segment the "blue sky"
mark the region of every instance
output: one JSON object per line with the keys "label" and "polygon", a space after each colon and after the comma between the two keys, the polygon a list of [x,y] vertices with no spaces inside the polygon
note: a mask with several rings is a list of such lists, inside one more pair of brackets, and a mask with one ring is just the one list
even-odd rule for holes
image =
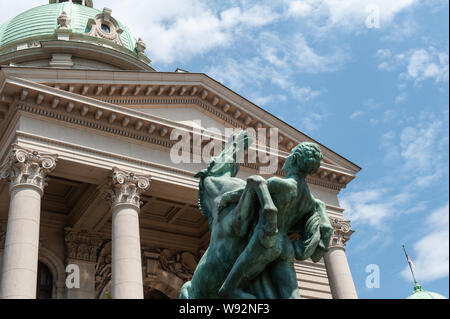
{"label": "blue sky", "polygon": [[[155,68],[160,71],[173,71],[178,67],[193,72],[204,72],[363,168],[355,180],[339,196],[342,206],[346,208],[345,217],[352,220],[352,228],[356,231],[346,249],[359,298],[404,298],[411,294],[413,285],[401,246],[405,243],[416,266],[416,274],[425,289],[449,296],[449,171],[448,167],[449,139],[449,15],[448,0],[344,0],[219,1],[215,0],[157,1],[94,0],[94,6],[100,9],[106,6],[113,10],[113,15],[129,27],[136,36],[144,39]],[[7,7],[10,1],[0,0],[0,17],[1,21],[43,1],[22,1],[13,9]],[[366,289],[366,265],[377,264],[380,268],[381,284],[379,289]]]}

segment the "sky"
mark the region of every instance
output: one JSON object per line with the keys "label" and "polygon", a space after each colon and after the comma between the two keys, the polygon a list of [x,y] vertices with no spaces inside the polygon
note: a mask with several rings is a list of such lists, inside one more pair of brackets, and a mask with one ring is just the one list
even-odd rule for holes
{"label": "sky", "polygon": [[[112,15],[127,26],[136,37],[141,37],[147,45],[147,54],[152,60],[152,66],[159,71],[173,71],[177,68],[205,73],[361,167],[362,171],[339,195],[340,205],[346,209],[344,217],[350,220],[355,233],[347,245],[347,256],[359,297],[371,299],[402,299],[412,294],[413,282],[402,248],[404,243],[414,264],[416,277],[425,289],[449,296],[449,22],[449,0],[260,0],[256,1],[240,0],[145,0],[93,0],[97,9],[112,8]],[[0,23],[28,8],[48,2],[44,0],[22,0],[11,7],[11,1],[0,0]],[[379,268],[380,284],[377,288],[366,284],[372,264]]]}

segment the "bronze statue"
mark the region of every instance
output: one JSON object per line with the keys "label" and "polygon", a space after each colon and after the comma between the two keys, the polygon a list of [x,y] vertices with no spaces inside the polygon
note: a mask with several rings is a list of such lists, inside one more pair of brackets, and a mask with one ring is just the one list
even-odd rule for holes
{"label": "bronze statue", "polygon": [[[259,176],[253,176],[244,181],[235,177],[239,170],[236,158],[245,151],[250,142],[248,134],[244,131],[231,137],[220,156],[213,159],[207,169],[195,176],[200,178],[199,191],[199,205],[203,215],[208,218],[211,231],[210,246],[200,261],[191,281],[186,283],[181,290],[180,298],[187,299],[227,298],[234,299],[267,299],[274,298],[281,299],[300,298],[294,267],[294,259],[301,260],[311,259],[316,262],[327,252],[332,230],[323,202],[317,200],[311,195],[305,180],[307,175],[315,173],[319,169],[322,155],[319,147],[312,143],[303,143],[293,149],[283,168],[286,173],[286,178],[273,178],[266,180]],[[291,241],[291,236],[298,233],[298,240]]]}

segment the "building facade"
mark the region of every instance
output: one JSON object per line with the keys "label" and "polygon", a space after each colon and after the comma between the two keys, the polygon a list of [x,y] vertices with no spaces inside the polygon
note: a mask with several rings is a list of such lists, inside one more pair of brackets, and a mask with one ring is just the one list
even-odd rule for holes
{"label": "building facade", "polygon": [[[190,279],[209,241],[208,223],[199,211],[197,202],[198,182],[193,176],[208,165],[204,162],[174,163],[171,153],[177,143],[173,132],[184,132],[201,147],[210,142],[223,143],[224,139],[217,134],[217,130],[224,134],[226,129],[279,129],[278,143],[267,152],[277,149],[278,170],[264,177],[282,176],[281,167],[290,150],[299,143],[312,139],[206,75],[178,70],[174,72],[157,72],[146,55],[146,44],[140,39],[136,40],[108,8],[97,10],[89,0],[71,1],[51,0],[6,21],[0,28],[0,291],[0,298],[25,298],[84,299],[105,298],[110,294],[115,298],[177,298],[183,283]],[[345,251],[346,243],[353,232],[339,204],[338,193],[356,177],[361,168],[321,144],[324,160],[319,172],[307,180],[313,195],[326,203],[329,216],[335,229],[328,254],[318,264],[308,261],[295,264],[302,298],[357,298]],[[238,177],[243,179],[259,173],[264,163],[243,163]],[[194,160],[199,155],[193,145],[187,150]]]}

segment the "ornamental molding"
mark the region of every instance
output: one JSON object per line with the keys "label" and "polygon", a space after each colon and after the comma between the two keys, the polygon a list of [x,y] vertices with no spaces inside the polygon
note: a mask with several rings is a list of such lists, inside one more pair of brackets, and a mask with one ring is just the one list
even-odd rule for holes
{"label": "ornamental molding", "polygon": [[[93,93],[91,85],[84,85],[81,92],[82,96],[78,96],[79,86],[69,85],[67,94],[73,96],[64,96],[55,92],[50,92],[51,88],[44,85],[38,85],[44,88],[38,91],[37,96],[34,88],[27,89],[23,88],[19,96],[10,99],[15,101],[9,108],[27,112],[69,123],[83,126],[128,138],[150,143],[165,149],[171,149],[178,141],[170,141],[170,133],[175,128],[190,132],[193,128],[186,125],[148,115],[144,113],[121,106],[107,103],[124,103],[117,100],[127,98],[131,102],[144,99],[146,103],[183,104],[195,104],[205,108],[212,113],[216,112],[218,115],[227,116],[198,97],[151,97],[147,98],[137,97],[100,97],[96,99],[85,97]],[[345,168],[324,162],[317,175],[308,177],[308,182],[315,185],[338,191],[345,187],[355,176]],[[279,154],[280,166],[276,175],[283,176],[281,168],[287,153],[281,150]],[[260,169],[260,165],[253,163],[245,163],[241,166],[256,170]],[[140,92],[144,89],[122,87],[120,92],[125,93],[136,91]],[[97,85],[95,90],[101,92],[105,90],[102,85]],[[235,126],[239,128],[246,128],[235,122]],[[210,137],[206,130],[203,136]],[[103,98],[107,100],[102,102]]]}
{"label": "ornamental molding", "polygon": [[46,154],[24,148],[14,143],[4,163],[0,168],[0,179],[6,179],[10,184],[10,191],[19,186],[23,186],[27,185],[37,187],[40,191],[42,196],[45,187],[47,186],[46,180],[46,176],[56,168],[57,155],[53,154]]}
{"label": "ornamental molding", "polygon": [[142,204],[141,195],[150,188],[151,175],[139,175],[134,173],[121,170],[117,168],[113,168],[112,174],[108,183],[108,187],[104,189],[104,197],[110,204],[112,208],[114,208],[119,205],[131,205],[137,207],[139,210]]}
{"label": "ornamental molding", "polygon": [[[83,126],[109,133],[146,142],[165,149],[169,149],[173,147],[177,141],[170,141],[167,136],[166,139],[153,135],[144,134],[140,131],[135,131],[129,128],[124,128],[118,125],[113,125],[83,117],[78,116],[75,114],[66,114],[62,112],[56,112],[52,110],[23,103],[19,103],[16,107],[19,110],[51,118],[65,122]],[[323,171],[327,172],[328,168],[321,168],[318,173],[307,177],[307,182],[314,185],[338,191],[347,186],[340,176],[336,172],[327,173],[322,173]],[[192,176],[190,172],[168,167],[162,167],[158,165],[150,165],[159,168],[163,168],[172,172]],[[254,170],[259,170],[259,165],[251,163],[242,163],[241,166]],[[284,172],[281,170],[282,164],[275,175],[284,176]],[[64,146],[76,149],[81,149],[74,146],[63,143],[57,143]],[[102,152],[92,150],[96,154],[106,155]],[[140,162],[140,164],[149,165],[147,162]],[[28,136],[27,134],[20,133],[20,134]]]}
{"label": "ornamental molding", "polygon": [[346,242],[349,241],[351,236],[354,232],[355,231],[351,230],[350,221],[338,219],[333,217],[330,221],[334,229],[333,232],[330,245],[329,247],[332,248],[340,248],[345,249],[346,247]]}
{"label": "ornamental molding", "polygon": [[97,234],[90,233],[86,231],[75,232],[70,228],[65,228],[65,238],[66,260],[76,260],[88,262],[96,262],[98,252],[102,245],[103,241],[102,237]]}
{"label": "ornamental molding", "polygon": [[[173,104],[189,104],[198,106],[214,116],[218,119],[227,123],[232,127],[239,128],[268,129],[282,125],[278,119],[270,117],[262,110],[256,109],[247,101],[233,101],[233,92],[220,92],[223,87],[217,83],[201,74],[188,74],[192,80],[188,82],[184,74],[182,78],[178,74],[166,73],[158,76],[170,83],[160,83],[153,73],[147,73],[139,75],[139,79],[131,78],[128,74],[109,82],[93,78],[85,79],[81,82],[60,80],[55,83],[55,79],[48,79],[49,84],[35,84],[42,88],[38,90],[55,95],[56,92],[51,92],[43,87],[53,87],[58,89],[62,92],[70,92],[68,98],[78,99],[77,103],[93,103],[87,100],[94,100],[118,105]],[[322,146],[325,158],[330,164],[340,171],[340,175],[346,175],[346,184],[352,180],[360,168],[327,148]],[[306,136],[298,137],[299,133],[305,135],[292,128],[287,126],[280,132],[278,148],[283,156],[287,156],[291,149],[301,141],[314,141]],[[12,78],[7,80],[10,84],[21,85],[19,78]],[[127,109],[138,116],[142,116],[142,112]],[[137,125],[141,129],[150,129],[145,121],[143,126]],[[15,71],[14,75],[19,76]]]}
{"label": "ornamental molding", "polygon": [[89,29],[87,35],[111,41],[119,45],[124,46],[120,37],[123,31],[120,27],[119,23],[111,16],[112,10],[108,8],[104,8],[103,12],[92,18],[88,20],[87,28]]}

